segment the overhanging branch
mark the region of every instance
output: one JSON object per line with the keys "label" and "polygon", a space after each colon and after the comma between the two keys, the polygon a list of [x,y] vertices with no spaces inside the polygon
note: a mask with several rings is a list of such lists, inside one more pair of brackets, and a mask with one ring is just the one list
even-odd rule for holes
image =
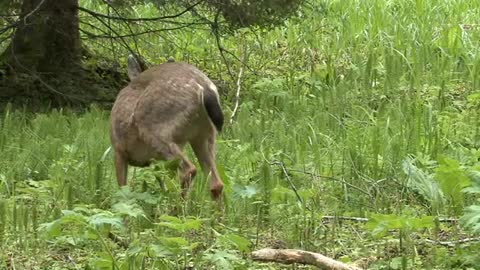
{"label": "overhanging branch", "polygon": [[129,34],[115,36],[109,35],[98,35],[82,29],[80,29],[81,32],[85,34],[90,38],[119,39],[133,37],[141,36],[141,35],[157,33],[167,31],[171,31],[178,30],[193,26],[193,25],[197,25],[197,23],[189,23],[191,24],[186,24],[181,26],[169,28],[156,29],[146,30],[148,31],[136,32],[138,33],[133,32]]}
{"label": "overhanging branch", "polygon": [[191,10],[195,7],[203,2],[205,0],[200,0],[179,13],[176,14],[163,16],[146,18],[128,18],[117,16],[105,15],[107,14],[100,13],[87,9],[83,7],[78,7],[79,10],[89,14],[93,16],[102,18],[107,19],[117,20],[124,21],[132,22],[147,21],[158,21],[175,18],[179,17],[183,15]]}

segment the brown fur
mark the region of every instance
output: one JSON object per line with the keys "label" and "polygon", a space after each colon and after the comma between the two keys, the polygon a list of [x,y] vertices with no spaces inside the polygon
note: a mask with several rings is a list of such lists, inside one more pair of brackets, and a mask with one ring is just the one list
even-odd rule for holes
{"label": "brown fur", "polygon": [[131,75],[131,83],[120,91],[114,104],[111,115],[111,139],[115,153],[115,162],[118,184],[122,186],[127,184],[127,171],[128,165],[139,166],[148,166],[151,160],[169,160],[177,158],[181,160],[179,173],[183,190],[181,195],[185,195],[196,173],[196,168],[182,152],[183,147],[189,142],[205,173],[211,177],[210,190],[213,197],[218,200],[222,192],[223,184],[216,168],[215,159],[215,140],[217,129],[220,130],[223,123],[223,117],[216,88],[209,78],[196,68],[188,64],[176,62],[170,62],[155,66],[143,72],[138,71],[138,65],[129,59],[129,76]]}

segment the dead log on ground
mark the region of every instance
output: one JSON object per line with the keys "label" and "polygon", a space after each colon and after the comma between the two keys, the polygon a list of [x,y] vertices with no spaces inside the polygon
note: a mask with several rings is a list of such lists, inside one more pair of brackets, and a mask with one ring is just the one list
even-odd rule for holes
{"label": "dead log on ground", "polygon": [[301,250],[289,249],[274,249],[267,248],[251,252],[252,259],[256,261],[271,262],[276,262],[286,264],[290,264],[297,263],[311,265],[315,266],[321,269],[328,270],[360,270],[360,268],[343,263],[330,258],[320,254]]}

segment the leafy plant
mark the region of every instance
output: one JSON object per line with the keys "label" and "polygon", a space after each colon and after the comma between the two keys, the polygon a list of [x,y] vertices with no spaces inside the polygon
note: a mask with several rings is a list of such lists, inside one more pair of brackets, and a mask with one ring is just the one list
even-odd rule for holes
{"label": "leafy plant", "polygon": [[[477,200],[478,204],[474,204],[466,207],[464,215],[461,217],[461,221],[464,226],[472,230],[477,233],[480,233],[480,199],[477,195]],[[480,194],[480,168],[476,167],[469,171],[468,175],[470,176],[471,182],[471,186],[467,187],[468,188],[463,189],[463,192],[476,195]]]}
{"label": "leafy plant", "polygon": [[429,202],[432,208],[433,213],[437,214],[445,203],[445,196],[443,191],[439,185],[434,179],[432,174],[429,174],[414,165],[414,160],[408,157],[403,163],[403,171],[407,174],[408,178],[407,183],[407,187],[411,188],[417,192],[425,199]]}

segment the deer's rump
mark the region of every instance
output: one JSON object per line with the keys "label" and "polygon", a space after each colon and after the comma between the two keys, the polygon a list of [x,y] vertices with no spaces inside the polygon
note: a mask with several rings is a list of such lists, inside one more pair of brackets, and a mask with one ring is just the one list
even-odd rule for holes
{"label": "deer's rump", "polygon": [[168,148],[171,143],[182,146],[193,139],[201,136],[205,130],[214,129],[220,130],[223,123],[223,115],[219,103],[215,85],[201,72],[193,66],[181,63],[167,63],[150,68],[137,76],[131,83],[120,92],[112,110],[112,142],[125,153],[129,164],[136,166],[148,166],[150,159],[168,159],[170,150]]}

